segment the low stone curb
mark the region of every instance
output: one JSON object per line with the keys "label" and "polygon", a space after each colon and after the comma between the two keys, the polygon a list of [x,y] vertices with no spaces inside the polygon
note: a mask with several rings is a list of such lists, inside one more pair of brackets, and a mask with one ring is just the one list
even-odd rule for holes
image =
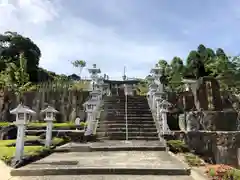
{"label": "low stone curb", "polygon": [[190,169],[182,169],[184,168],[178,169],[177,168],[171,169],[161,169],[155,168],[157,169],[147,168],[137,168],[139,167],[133,168],[118,168],[108,167],[104,168],[98,167],[86,167],[66,168],[59,168],[55,167],[57,168],[50,168],[38,169],[40,168],[32,169],[14,169],[11,171],[11,175],[14,176],[38,176],[59,175],[86,175],[90,174],[92,175],[96,174],[115,175],[121,174],[122,175],[167,175],[171,176],[182,175],[190,175]]}
{"label": "low stone curb", "polygon": [[[208,180],[208,178],[196,170],[196,168],[192,167],[190,167],[190,172],[191,170],[190,176],[195,180]],[[173,153],[169,151],[168,153],[172,156],[188,166],[189,166],[189,165]]]}

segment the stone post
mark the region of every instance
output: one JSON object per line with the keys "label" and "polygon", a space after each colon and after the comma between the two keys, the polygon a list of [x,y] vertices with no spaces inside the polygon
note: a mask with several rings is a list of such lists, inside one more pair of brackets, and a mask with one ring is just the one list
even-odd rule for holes
{"label": "stone post", "polygon": [[35,114],[35,112],[26,106],[19,104],[16,108],[10,111],[11,114],[15,114],[16,116],[16,120],[14,123],[17,127],[18,128],[17,135],[16,145],[15,160],[16,162],[21,160],[23,155],[24,155],[24,145],[25,131],[27,122],[29,119],[31,114]]}
{"label": "stone post", "polygon": [[160,103],[160,110],[162,122],[162,129],[163,133],[166,133],[170,131],[170,130],[167,123],[167,117],[168,107],[171,105],[168,101],[164,100]]}
{"label": "stone post", "polygon": [[52,107],[50,106],[47,107],[47,108],[41,111],[41,113],[45,113],[45,117],[44,121],[45,120],[47,124],[46,129],[46,136],[45,147],[49,148],[51,146],[52,142],[52,132],[54,117],[57,112],[58,114],[58,111]]}
{"label": "stone post", "polygon": [[[160,126],[162,125],[161,113],[160,110],[161,112],[160,105],[160,104],[162,100],[159,96],[158,98],[156,98],[157,109],[156,114],[157,112],[156,117],[156,118]],[[162,127],[159,128],[162,129]]]}

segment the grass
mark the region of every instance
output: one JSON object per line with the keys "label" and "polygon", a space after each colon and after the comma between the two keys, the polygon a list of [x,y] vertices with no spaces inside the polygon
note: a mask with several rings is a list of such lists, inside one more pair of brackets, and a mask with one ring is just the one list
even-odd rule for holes
{"label": "grass", "polygon": [[[53,127],[73,127],[77,126],[73,123],[67,122],[69,123],[53,123]],[[37,123],[33,122],[35,123],[30,123],[26,126],[36,127],[40,127],[48,125],[45,123],[41,123],[35,122]],[[10,125],[11,125],[14,123],[6,122],[0,122],[0,127],[4,127]]]}
{"label": "grass", "polygon": [[[0,146],[0,151],[1,151],[0,155],[0,159],[6,163],[9,164],[9,163],[13,158],[15,154],[16,149],[17,148],[13,147]],[[46,150],[48,149],[43,146],[28,146],[24,147],[24,156],[36,156],[40,154]]]}
{"label": "grass", "polygon": [[204,162],[197,156],[191,153],[185,153],[184,156],[187,163],[191,166],[200,166],[204,165]]}
{"label": "grass", "polygon": [[167,144],[171,152],[172,151],[174,153],[180,153],[189,152],[189,148],[188,147],[185,143],[184,141],[178,140],[170,140],[166,142],[168,143]]}
{"label": "grass", "polygon": [[6,122],[0,122],[0,127],[4,127],[10,125],[12,123]]}
{"label": "grass", "polygon": [[[4,161],[5,163],[9,164],[10,160],[11,161],[15,154],[16,148],[14,147],[7,147],[7,145],[11,144],[16,142],[16,140],[0,140],[0,159]],[[42,153],[51,150],[43,146],[25,146],[24,149],[24,156],[38,156],[42,154]],[[63,139],[54,137],[52,141],[52,147],[56,146],[64,142],[64,140]],[[28,136],[24,139],[27,140],[36,140],[40,138],[37,136]]]}

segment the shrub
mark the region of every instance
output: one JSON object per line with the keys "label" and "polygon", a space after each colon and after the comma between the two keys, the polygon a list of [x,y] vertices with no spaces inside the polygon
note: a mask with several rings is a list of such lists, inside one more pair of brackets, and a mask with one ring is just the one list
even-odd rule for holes
{"label": "shrub", "polygon": [[204,163],[199,157],[195,155],[190,153],[186,153],[185,156],[185,158],[187,162],[190,166],[199,166],[204,165]]}
{"label": "shrub", "polygon": [[171,140],[167,141],[167,144],[170,149],[170,151],[172,151],[174,153],[178,153],[189,152],[189,148],[188,147],[185,143],[184,141],[178,140]]}
{"label": "shrub", "polygon": [[230,180],[239,180],[240,178],[240,170],[234,169],[233,167],[226,165],[222,164],[219,164],[215,165],[210,165],[208,166],[206,171],[207,175],[213,179]]}

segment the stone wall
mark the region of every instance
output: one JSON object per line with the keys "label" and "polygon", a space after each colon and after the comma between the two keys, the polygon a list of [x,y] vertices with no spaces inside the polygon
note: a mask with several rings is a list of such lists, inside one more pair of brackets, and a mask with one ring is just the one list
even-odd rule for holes
{"label": "stone wall", "polygon": [[232,132],[226,131],[211,131],[213,132],[207,131],[191,131],[187,132],[179,131],[172,131],[172,134],[168,135],[164,135],[166,140],[176,139],[183,140],[189,147],[192,150],[196,153],[200,155],[206,160],[209,162],[219,164],[226,164],[231,165],[235,167],[239,167],[240,165],[239,159],[240,157],[240,132],[238,131],[230,131]]}
{"label": "stone wall", "polygon": [[[89,95],[89,92],[83,91],[72,90],[62,89],[57,90],[55,89],[49,89],[45,90],[44,89],[36,91],[26,92],[23,96],[24,105],[28,106],[36,112],[36,116],[32,118],[32,121],[42,121],[44,117],[39,112],[48,105],[55,107],[60,113],[56,116],[57,122],[65,122],[74,120],[78,116],[82,117],[84,116],[82,104],[86,101]],[[14,108],[18,105],[17,99],[14,93],[5,91],[5,92],[1,91],[0,96],[0,121],[9,121],[11,122],[15,120],[15,117],[9,113],[9,109],[10,110]]]}

